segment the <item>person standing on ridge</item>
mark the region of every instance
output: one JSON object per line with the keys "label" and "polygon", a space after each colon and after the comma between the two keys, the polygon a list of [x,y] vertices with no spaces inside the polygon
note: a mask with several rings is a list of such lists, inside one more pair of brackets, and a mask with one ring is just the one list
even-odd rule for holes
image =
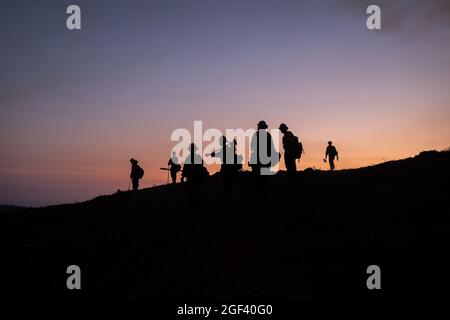
{"label": "person standing on ridge", "polygon": [[132,158],[131,160],[130,158],[131,167],[130,180],[131,178],[132,186],[134,191],[138,190],[139,186],[139,180],[142,179],[142,178],[144,174],[144,170],[138,165],[138,161]]}
{"label": "person standing on ridge", "polygon": [[297,170],[296,165],[296,159],[300,159],[301,156],[304,152],[303,147],[301,143],[297,137],[290,131],[289,132],[286,124],[282,123],[279,127],[279,129],[283,134],[282,142],[284,150],[284,159],[288,177],[294,177]]}
{"label": "person standing on ridge", "polygon": [[176,183],[177,173],[177,172],[181,170],[181,166],[178,161],[178,158],[175,151],[174,152],[173,150],[172,155],[168,162],[170,174],[172,179],[172,183],[174,184]]}
{"label": "person standing on ridge", "polygon": [[188,148],[189,152],[185,159],[183,167],[182,178],[182,182],[186,181],[187,182],[194,182],[195,185],[199,181],[201,181],[202,176],[203,160],[201,156],[197,153],[198,147],[193,143],[191,143]]}
{"label": "person standing on ridge", "polygon": [[232,142],[227,143],[227,140],[225,136],[221,136],[220,141],[221,149],[217,151],[213,151],[211,154],[212,157],[216,157],[220,158],[221,162],[221,166],[220,173],[222,181],[225,187],[225,191],[226,195],[230,195],[232,190],[233,177],[235,173],[237,168],[236,163],[237,165],[236,144],[236,139]]}
{"label": "person standing on ridge", "polygon": [[335,168],[334,161],[335,157],[339,162],[339,158],[338,153],[335,147],[336,146],[333,146],[331,141],[328,141],[328,147],[327,145],[324,161],[325,163],[328,155],[329,166],[330,164],[330,169],[332,172]]}
{"label": "person standing on ridge", "polygon": [[267,175],[267,171],[262,170],[270,170],[270,168],[278,163],[280,156],[278,152],[275,149],[274,143],[271,135],[268,131],[268,126],[265,121],[261,120],[257,126],[257,130],[252,137],[250,145],[250,160],[249,164],[252,169],[256,187],[261,186],[261,182],[265,180],[261,178],[261,175]]}
{"label": "person standing on ridge", "polygon": [[184,162],[182,176],[182,181],[186,180],[187,187],[190,204],[196,204],[198,201],[198,195],[202,185],[204,178],[209,174],[203,164],[203,160],[200,154],[197,153],[198,148],[193,142],[189,146],[189,153],[186,158]]}

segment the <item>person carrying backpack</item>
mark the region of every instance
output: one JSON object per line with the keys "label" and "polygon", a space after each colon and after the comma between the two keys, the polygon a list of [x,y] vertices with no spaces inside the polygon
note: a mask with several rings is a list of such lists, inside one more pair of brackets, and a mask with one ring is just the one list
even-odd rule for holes
{"label": "person carrying backpack", "polygon": [[138,190],[139,186],[139,180],[142,179],[142,178],[144,174],[144,170],[138,165],[138,161],[132,158],[133,159],[130,159],[131,166],[131,170],[130,177],[132,183],[132,187],[134,191]]}
{"label": "person carrying backpack", "polygon": [[279,129],[283,134],[282,140],[284,151],[284,159],[288,177],[294,177],[296,172],[296,160],[301,158],[302,153],[304,153],[302,144],[296,136],[290,131],[289,132],[286,124],[282,123],[279,127]]}
{"label": "person carrying backpack", "polygon": [[325,163],[328,155],[329,163],[331,172],[332,171],[335,169],[334,161],[335,157],[339,162],[339,158],[337,150],[336,150],[335,146],[333,146],[331,141],[328,141],[328,147],[327,145],[324,161]]}

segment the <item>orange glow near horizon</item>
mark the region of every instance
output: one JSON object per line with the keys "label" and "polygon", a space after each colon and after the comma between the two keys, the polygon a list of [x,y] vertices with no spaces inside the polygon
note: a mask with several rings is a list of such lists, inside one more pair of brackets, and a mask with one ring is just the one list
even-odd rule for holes
{"label": "orange glow near horizon", "polygon": [[[92,149],[91,154],[79,155],[78,157],[86,159],[85,163],[72,163],[60,155],[59,159],[50,160],[50,167],[44,163],[34,163],[35,169],[20,168],[1,171],[4,181],[26,185],[22,190],[21,196],[26,197],[36,196],[44,198],[49,197],[46,190],[40,191],[42,184],[68,195],[53,203],[62,203],[86,200],[102,194],[111,194],[118,190],[127,190],[129,181],[129,158],[136,157],[146,172],[140,186],[144,188],[167,183],[167,172],[159,169],[166,166],[170,153],[169,146],[176,144],[167,138],[167,143],[164,147],[167,151],[152,152],[150,145],[142,150],[133,152],[129,150],[129,156],[124,157],[118,149],[114,153],[118,157],[109,159],[104,153],[102,158],[94,160],[98,155]],[[405,158],[416,155],[421,151],[433,149],[440,150],[448,148],[447,139],[443,138],[435,144],[427,144],[427,136],[422,134],[418,136],[417,144],[398,144],[394,137],[378,139],[370,139],[370,137],[361,137],[355,141],[346,140],[345,134],[333,140],[340,154],[340,161],[336,163],[337,170],[363,167],[387,161]],[[324,170],[328,170],[328,164],[323,162],[325,148],[327,139],[321,142],[301,137],[306,152],[297,165],[298,170],[303,170],[308,167]],[[207,166],[212,175],[220,169],[218,165]],[[285,170],[283,159],[280,165],[280,170]],[[295,126],[291,126],[292,130],[296,132]],[[243,166],[245,170],[250,170],[247,166]]]}
{"label": "orange glow near horizon", "polygon": [[[326,5],[313,1],[305,4],[301,1],[278,1],[259,3],[257,13],[251,1],[187,2],[180,11],[165,2],[145,1],[138,3],[86,1],[82,9],[89,13],[86,26],[79,32],[67,32],[53,3],[29,2],[25,11],[18,0],[12,3],[2,22],[8,45],[3,46],[0,66],[0,204],[27,205],[33,206],[81,201],[100,195],[127,189],[129,181],[130,157],[137,158],[146,172],[141,187],[165,184],[168,174],[158,168],[166,166],[172,147],[177,143],[169,141],[172,131],[183,127],[192,132],[194,120],[203,120],[203,129],[255,128],[258,121],[265,120],[271,129],[285,123],[302,142],[306,152],[297,168],[301,170],[310,167],[326,170],[328,165],[322,161],[327,141],[332,140],[341,158],[336,164],[337,169],[356,168],[413,156],[424,150],[442,150],[450,147],[450,50],[448,18],[440,7],[434,8],[432,1],[421,1],[402,9],[403,3],[383,2],[383,28],[377,32],[366,29],[364,11],[350,0],[348,7],[335,0]],[[392,21],[394,16],[406,21]],[[213,174],[218,167],[209,169]]]}

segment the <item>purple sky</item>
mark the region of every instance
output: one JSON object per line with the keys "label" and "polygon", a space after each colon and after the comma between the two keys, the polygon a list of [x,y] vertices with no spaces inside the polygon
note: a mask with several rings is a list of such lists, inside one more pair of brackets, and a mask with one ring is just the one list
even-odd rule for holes
{"label": "purple sky", "polygon": [[[351,168],[411,156],[424,149],[442,149],[450,146],[450,6],[448,1],[354,1],[350,0],[320,1],[99,1],[30,1],[16,0],[2,2],[0,25],[0,204],[39,205],[78,201],[128,187],[129,157],[137,158],[147,171],[142,185],[149,186],[165,182],[166,176],[158,168],[165,165],[171,148],[170,135],[175,128],[192,128],[194,120],[203,120],[205,128],[252,128],[263,118],[274,129],[283,121],[301,138],[307,152],[300,165],[300,169],[310,166],[325,169],[322,159],[326,141],[333,140],[341,153],[339,168]],[[82,9],[82,31],[68,31],[65,26],[66,6],[77,3]],[[382,31],[367,30],[365,9],[370,4],[378,4],[382,11]]]}

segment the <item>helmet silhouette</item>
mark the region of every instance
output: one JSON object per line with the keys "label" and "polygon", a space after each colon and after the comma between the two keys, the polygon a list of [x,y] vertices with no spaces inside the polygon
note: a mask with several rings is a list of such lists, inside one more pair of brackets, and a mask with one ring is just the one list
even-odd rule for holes
{"label": "helmet silhouette", "polygon": [[285,123],[281,123],[283,124],[280,124],[279,129],[281,131],[287,130],[288,128],[286,124]]}
{"label": "helmet silhouette", "polygon": [[260,121],[259,122],[257,126],[258,126],[258,129],[267,129],[268,127],[268,126],[264,120],[262,120]]}

